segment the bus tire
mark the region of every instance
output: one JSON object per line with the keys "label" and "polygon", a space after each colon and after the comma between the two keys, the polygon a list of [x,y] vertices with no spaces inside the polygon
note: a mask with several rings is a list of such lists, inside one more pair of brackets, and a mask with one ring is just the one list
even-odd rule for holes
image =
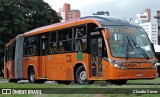
{"label": "bus tire", "polygon": [[28,78],[30,83],[35,83],[36,82],[35,77],[35,72],[33,68],[30,69],[28,75],[29,73]]}
{"label": "bus tire", "polygon": [[86,72],[84,66],[80,66],[80,68],[79,66],[75,73],[75,82],[81,85],[86,84],[92,84],[94,82],[92,81],[88,81],[86,78]]}

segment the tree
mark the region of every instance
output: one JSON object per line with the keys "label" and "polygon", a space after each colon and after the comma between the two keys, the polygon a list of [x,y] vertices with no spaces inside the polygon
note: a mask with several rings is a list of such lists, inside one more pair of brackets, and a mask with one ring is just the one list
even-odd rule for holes
{"label": "tree", "polygon": [[25,18],[24,18],[22,13],[18,6],[17,7],[16,0],[0,0],[0,66],[1,66],[0,68],[2,68],[4,52],[4,48],[6,43],[18,34],[24,32],[22,31],[26,31],[27,22],[25,22]]}
{"label": "tree", "polygon": [[42,0],[18,0],[18,3],[23,11],[23,13],[27,21],[27,22],[29,25],[28,29],[31,30],[35,28],[40,27],[46,25],[52,24],[55,23],[60,22],[60,17],[58,17],[55,11],[55,10],[52,9],[51,6],[47,5],[49,4],[47,3]]}
{"label": "tree", "polygon": [[[4,49],[6,43],[8,42],[17,35],[20,34],[25,33],[25,32],[33,29],[39,27],[55,23],[60,22],[60,17],[58,17],[55,11],[55,10],[52,9],[51,6],[42,0],[0,0],[0,61],[3,57]],[[0,65],[1,67],[3,63],[3,62],[1,60]]]}

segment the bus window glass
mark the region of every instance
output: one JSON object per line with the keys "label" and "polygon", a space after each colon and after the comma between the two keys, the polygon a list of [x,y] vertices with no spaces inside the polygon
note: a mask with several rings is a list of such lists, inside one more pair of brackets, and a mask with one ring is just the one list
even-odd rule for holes
{"label": "bus window glass", "polygon": [[92,45],[91,53],[93,54],[97,54],[97,50],[98,52],[97,47],[98,42],[96,38],[93,38],[91,41],[91,47]]}
{"label": "bus window glass", "polygon": [[27,38],[24,44],[26,45],[24,46],[35,45],[36,43],[36,41],[34,37],[30,37],[28,38]]}
{"label": "bus window glass", "polygon": [[75,39],[80,38],[86,38],[86,25],[82,25],[84,26],[80,26],[75,28],[75,32],[74,35]]}
{"label": "bus window glass", "polygon": [[25,55],[28,56],[36,55],[36,46],[31,46],[29,48],[28,46],[25,50],[25,52],[26,50]]}
{"label": "bus window glass", "polygon": [[72,44],[71,40],[69,41],[64,41],[58,42],[57,47],[58,52],[60,53],[64,52],[68,52],[71,51],[71,42]]}
{"label": "bus window glass", "polygon": [[65,52],[64,51],[64,47],[63,42],[58,42],[57,45],[57,49],[59,53]]}
{"label": "bus window glass", "polygon": [[50,42],[56,42],[56,32],[51,32],[50,37]]}
{"label": "bus window glass", "polygon": [[87,49],[86,48],[86,39],[76,39],[74,42],[74,46],[73,47],[75,48],[72,48],[76,51],[79,51]]}
{"label": "bus window glass", "polygon": [[31,36],[33,37],[28,37],[25,39],[24,46],[24,56],[32,56],[36,55],[37,52],[36,47],[36,41],[37,43],[36,38],[35,36]]}
{"label": "bus window glass", "polygon": [[58,41],[64,40],[68,40],[72,38],[72,29],[70,28],[67,29],[58,31]]}
{"label": "bus window glass", "polygon": [[98,38],[98,55],[101,56],[102,56],[102,38]]}
{"label": "bus window glass", "polygon": [[86,35],[87,37],[86,26],[87,25],[81,25],[74,28],[74,38],[75,40],[73,42],[73,50],[77,51],[81,51],[86,49],[87,41],[86,37],[87,39]]}
{"label": "bus window glass", "polygon": [[67,52],[71,51],[71,43],[73,42],[69,41],[65,41],[63,42],[64,44],[64,51]]}
{"label": "bus window glass", "polygon": [[56,51],[56,43],[50,43],[50,50],[49,48],[50,52],[51,53],[55,53]]}
{"label": "bus window glass", "polygon": [[110,40],[109,38],[109,43],[112,55],[115,57],[125,57],[130,58],[128,57],[135,58],[151,58],[155,55],[152,52],[152,51],[149,39],[145,31],[141,28],[130,27],[124,26],[110,26],[109,28],[111,35]]}

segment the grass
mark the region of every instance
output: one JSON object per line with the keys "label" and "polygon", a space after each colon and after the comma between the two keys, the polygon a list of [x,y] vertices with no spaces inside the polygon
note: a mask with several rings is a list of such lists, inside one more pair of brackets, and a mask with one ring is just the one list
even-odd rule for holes
{"label": "grass", "polygon": [[156,85],[154,84],[160,85],[160,78],[155,78],[157,79],[153,79],[143,80],[130,80],[126,83],[129,84],[151,84]]}
{"label": "grass", "polygon": [[[96,92],[96,87],[97,88],[105,88],[103,89],[110,88],[114,88],[118,89],[125,88],[138,88],[136,89],[143,88],[151,88],[149,89],[159,88],[160,90],[160,78],[156,78],[158,79],[150,80],[129,80],[126,85],[121,86],[113,85],[108,85],[104,82],[106,81],[96,81],[94,84],[90,85],[81,85],[73,84],[67,85],[63,85],[55,83],[43,84],[38,84],[22,83],[10,83],[6,82],[4,83],[0,83],[0,88],[19,88],[23,89],[28,88],[58,88],[62,89],[65,88],[69,89],[67,88],[89,89],[87,88],[95,89],[94,91]],[[159,97],[160,95],[158,94],[154,95],[156,94],[71,94],[50,94],[34,95],[2,95],[1,93],[0,97],[22,97],[20,96],[27,97],[136,97]],[[73,90],[72,90],[71,93],[75,91]],[[1,78],[0,80],[2,80]]]}

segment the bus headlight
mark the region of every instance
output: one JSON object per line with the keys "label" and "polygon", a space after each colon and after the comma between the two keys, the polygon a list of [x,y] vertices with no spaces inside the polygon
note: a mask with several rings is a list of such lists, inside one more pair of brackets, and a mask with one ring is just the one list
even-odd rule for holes
{"label": "bus headlight", "polygon": [[152,66],[153,70],[155,68],[157,68],[157,64],[153,64]]}
{"label": "bus headlight", "polygon": [[123,65],[117,64],[115,62],[114,67],[123,69],[124,68]]}

